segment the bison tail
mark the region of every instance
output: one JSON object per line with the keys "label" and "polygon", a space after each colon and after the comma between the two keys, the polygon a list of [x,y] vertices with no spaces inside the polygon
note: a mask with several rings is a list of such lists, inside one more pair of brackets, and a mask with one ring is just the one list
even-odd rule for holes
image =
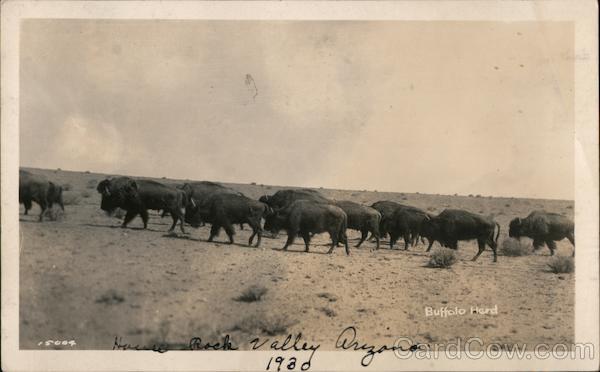
{"label": "bison tail", "polygon": [[500,226],[498,222],[495,222],[495,224],[497,228],[497,232],[495,237],[494,242],[497,243],[500,233]]}
{"label": "bison tail", "polygon": [[344,214],[341,225],[340,226],[340,230],[339,234],[341,238],[344,237],[347,229],[347,216],[348,215]]}

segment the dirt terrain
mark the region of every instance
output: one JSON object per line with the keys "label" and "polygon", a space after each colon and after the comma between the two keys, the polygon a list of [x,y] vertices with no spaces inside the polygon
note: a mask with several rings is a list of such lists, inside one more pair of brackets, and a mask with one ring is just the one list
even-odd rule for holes
{"label": "dirt terrain", "polygon": [[[404,252],[402,241],[391,251],[383,241],[381,250],[373,251],[374,243],[366,242],[347,257],[341,246],[327,256],[328,235],[315,236],[310,253],[304,253],[302,238],[286,253],[279,250],[284,244],[284,232],[275,239],[264,237],[260,249],[246,246],[250,231],[236,229],[236,244],[228,245],[223,231],[214,243],[207,243],[209,227],[194,229],[188,226],[189,235],[167,235],[171,219],[152,212],[149,228],[143,231],[139,216],[125,229],[119,228],[120,220],[108,216],[99,208],[100,196],[94,187],[105,175],[77,172],[29,169],[67,187],[65,194],[66,214],[55,221],[37,222],[38,206],[26,217],[20,211],[20,347],[26,349],[47,348],[37,343],[47,340],[75,340],[77,349],[112,349],[115,336],[121,336],[124,342],[143,345],[159,342],[185,345],[193,335],[217,342],[225,334],[231,334],[234,344],[246,347],[253,334],[266,336],[302,332],[304,339],[320,343],[322,350],[332,350],[339,334],[346,326],[356,326],[360,341],[391,346],[397,337],[406,336],[417,342],[449,342],[458,338],[479,337],[483,342],[520,343],[571,343],[574,336],[574,274],[554,274],[548,271],[549,250],[545,248],[523,257],[500,256],[493,264],[491,250],[486,250],[476,262],[469,261],[477,250],[475,241],[460,243],[457,263],[449,269],[425,268],[429,256],[423,243]],[[499,242],[506,238],[510,218],[526,216],[533,209],[544,209],[573,217],[573,201],[412,194],[319,189],[326,197],[370,204],[379,200],[393,200],[437,213],[446,208],[459,208],[496,217],[502,228]],[[253,198],[273,193],[282,187],[257,185],[225,184]],[[467,315],[446,317],[425,317],[427,307],[467,308]],[[260,301],[246,302],[236,299],[251,286],[263,287],[266,291]],[[493,307],[497,305],[498,315],[469,314],[470,306]],[[558,255],[571,256],[572,249],[568,240],[558,242]],[[349,230],[350,243],[355,244],[359,234]],[[167,183],[184,181],[162,179]]]}

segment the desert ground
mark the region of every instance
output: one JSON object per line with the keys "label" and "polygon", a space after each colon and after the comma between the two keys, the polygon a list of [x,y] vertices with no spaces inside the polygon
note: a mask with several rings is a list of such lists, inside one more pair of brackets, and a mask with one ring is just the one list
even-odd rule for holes
{"label": "desert ground", "polygon": [[[20,304],[20,346],[24,349],[47,348],[37,343],[47,340],[75,340],[77,349],[111,349],[116,335],[122,337],[124,342],[143,345],[160,342],[172,345],[185,344],[194,336],[215,341],[229,333],[235,345],[246,349],[251,336],[274,336],[302,332],[304,339],[321,344],[321,350],[333,350],[337,336],[346,326],[356,326],[359,340],[377,345],[392,345],[398,337],[408,337],[419,343],[451,342],[458,338],[479,337],[484,343],[572,343],[574,336],[574,274],[554,274],[548,270],[549,250],[545,248],[521,257],[498,256],[498,263],[493,263],[491,250],[487,249],[475,263],[470,261],[477,250],[475,241],[459,243],[458,263],[447,269],[426,268],[430,253],[422,243],[405,251],[400,241],[392,251],[383,240],[381,250],[375,251],[373,242],[366,242],[347,257],[342,246],[327,256],[328,234],[316,235],[309,253],[304,253],[302,239],[298,238],[288,252],[280,251],[286,239],[283,232],[276,238],[263,238],[260,249],[246,246],[250,231],[236,226],[236,244],[228,245],[223,231],[214,243],[207,243],[209,226],[195,229],[187,225],[188,234],[166,234],[172,220],[152,213],[148,229],[144,230],[139,216],[125,229],[119,228],[120,220],[99,210],[100,196],[94,187],[108,175],[57,170],[28,169],[66,187],[64,215],[54,221],[37,222],[38,205],[26,217],[20,209]],[[573,201],[525,199],[481,196],[438,195],[317,189],[327,197],[339,200],[347,199],[367,204],[380,200],[393,200],[437,213],[446,208],[459,208],[495,217],[502,227],[499,243],[507,237],[509,220],[539,208],[573,217]],[[498,315],[469,314],[444,318],[425,316],[425,307],[493,307],[497,305]],[[254,199],[285,187],[252,184],[225,184]],[[264,296],[259,301],[245,302],[238,297],[250,287],[263,288]],[[558,243],[557,255],[570,256],[573,247],[565,240]],[[355,245],[360,233],[349,230],[350,244]],[[158,179],[167,184],[185,180]]]}

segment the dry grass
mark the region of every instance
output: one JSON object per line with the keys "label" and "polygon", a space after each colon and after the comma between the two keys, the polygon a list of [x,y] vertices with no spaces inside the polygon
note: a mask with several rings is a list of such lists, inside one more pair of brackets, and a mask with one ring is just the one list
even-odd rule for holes
{"label": "dry grass", "polygon": [[512,238],[506,238],[502,243],[499,249],[499,254],[505,256],[525,256],[530,254],[531,250],[531,245],[522,242],[516,239]]}
{"label": "dry grass", "polygon": [[43,215],[44,219],[52,221],[62,221],[64,217],[64,212],[56,205],[51,208],[46,209],[46,210]]}
{"label": "dry grass", "polygon": [[556,256],[547,264],[550,269],[550,271],[556,274],[565,273],[572,273],[574,270],[574,258],[567,256]]}
{"label": "dry grass", "polygon": [[63,193],[63,204],[66,205],[79,205],[81,201],[81,195],[78,194],[74,192],[68,192],[68,191]]}
{"label": "dry grass", "polygon": [[436,248],[433,252],[427,265],[428,267],[435,268],[448,268],[452,266],[457,260],[455,252],[453,250],[446,248]]}
{"label": "dry grass", "polygon": [[241,295],[235,298],[236,301],[243,302],[255,302],[260,301],[262,297],[266,294],[267,288],[260,286],[251,286],[244,290]]}

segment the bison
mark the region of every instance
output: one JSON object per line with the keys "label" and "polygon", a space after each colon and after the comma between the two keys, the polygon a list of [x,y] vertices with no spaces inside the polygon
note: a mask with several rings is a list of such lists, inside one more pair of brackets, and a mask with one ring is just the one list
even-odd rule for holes
{"label": "bison", "polygon": [[119,207],[127,212],[121,227],[125,228],[129,222],[139,214],[143,220],[144,228],[147,228],[148,218],[148,210],[163,210],[169,212],[173,220],[169,232],[173,231],[179,220],[181,231],[185,233],[183,224],[184,220],[184,211],[186,202],[182,193],[177,189],[152,180],[137,180],[127,177],[119,177],[111,179],[106,179],[100,182],[97,187],[97,191],[102,195],[101,204],[101,209],[109,213],[111,213]]}
{"label": "bison", "polygon": [[370,231],[372,236],[376,239],[376,249],[379,249],[380,244],[379,227],[381,220],[381,214],[373,208],[350,201],[336,201],[335,204],[345,212],[347,216],[347,228],[360,231],[361,233],[361,237],[359,243],[355,246],[358,247],[365,241]]}
{"label": "bison", "polygon": [[317,191],[310,189],[287,189],[285,190],[281,190],[272,195],[265,195],[260,197],[259,201],[267,204],[274,210],[285,208],[298,200],[309,200],[321,203],[329,204],[333,202],[325,197]]}
{"label": "bison", "polygon": [[425,221],[431,218],[426,212],[417,208],[400,206],[393,213],[385,222],[384,228],[390,235],[390,249],[392,249],[399,237],[403,237],[405,250],[409,248],[411,244],[416,244],[419,236],[422,236],[422,228]]}
{"label": "bison", "polygon": [[308,252],[311,238],[311,234],[328,232],[332,241],[331,247],[328,253],[331,254],[340,240],[344,244],[347,255],[350,254],[346,235],[347,221],[348,219],[346,214],[341,208],[331,204],[321,203],[310,200],[297,200],[288,206],[275,211],[266,218],[265,225],[265,229],[275,233],[281,230],[287,230],[288,238],[283,248],[285,251],[294,241],[296,236],[299,235],[304,239],[305,247],[305,251]]}
{"label": "bison", "polygon": [[195,202],[201,203],[202,202],[211,196],[218,193],[231,194],[244,195],[232,189],[222,185],[218,183],[207,181],[197,181],[183,184],[180,188],[187,194],[189,199],[193,198]]}
{"label": "bison", "polygon": [[[371,207],[375,209],[381,213],[380,234],[381,237],[384,237],[390,232],[386,229],[394,224],[387,220],[391,220],[394,213],[398,208],[402,208],[411,211],[415,212],[417,214],[425,213],[425,212],[415,207],[410,206],[391,201],[379,201],[372,204]],[[410,239],[415,245],[418,238],[418,234],[412,232],[410,233],[411,237]]]}
{"label": "bison", "polygon": [[[201,204],[208,200],[212,196],[216,194],[233,194],[243,196],[243,194],[232,189],[215,182],[207,181],[196,181],[183,184],[180,188],[186,193],[189,202],[194,208],[196,204]],[[204,221],[198,221],[202,227],[204,225]],[[240,227],[243,231],[243,224],[240,224]],[[187,223],[187,216],[186,221]]]}
{"label": "bison", "polygon": [[217,193],[200,203],[196,203],[195,207],[191,207],[186,210],[186,221],[194,227],[199,227],[202,222],[207,222],[212,224],[208,241],[212,242],[215,236],[217,236],[221,228],[224,228],[229,238],[230,245],[235,241],[233,237],[235,233],[232,224],[240,224],[245,223],[249,224],[253,232],[249,239],[248,245],[251,246],[255,236],[257,236],[256,248],[260,245],[262,234],[261,220],[266,215],[270,208],[265,204],[242,195],[226,193],[221,194]]}
{"label": "bison", "polygon": [[511,221],[509,225],[509,236],[519,239],[524,236],[533,239],[533,245],[534,249],[539,249],[545,243],[550,250],[552,256],[556,248],[556,242],[566,238],[570,241],[573,246],[573,257],[575,253],[574,228],[574,222],[561,214],[551,213],[544,211],[534,211],[524,218],[516,218]]}
{"label": "bison", "polygon": [[54,203],[57,203],[64,212],[64,207],[62,191],[62,187],[55,184],[42,176],[33,174],[24,170],[19,170],[19,203],[24,204],[25,210],[24,214],[27,215],[29,210],[32,208],[32,202],[36,202],[40,206],[41,210],[39,217],[39,222],[43,221],[43,216],[47,208],[52,208]]}
{"label": "bison", "polygon": [[[477,239],[479,250],[472,260],[475,261],[485,249],[485,244],[489,245],[493,252],[493,262],[497,262],[497,242],[500,231],[500,225],[491,218],[472,213],[464,210],[446,209],[437,216],[428,218],[423,223],[422,230],[422,234],[429,239],[429,246],[427,250],[428,252],[436,240],[442,245],[454,249],[458,249],[458,241]],[[494,231],[497,226],[497,232],[494,238]]]}

